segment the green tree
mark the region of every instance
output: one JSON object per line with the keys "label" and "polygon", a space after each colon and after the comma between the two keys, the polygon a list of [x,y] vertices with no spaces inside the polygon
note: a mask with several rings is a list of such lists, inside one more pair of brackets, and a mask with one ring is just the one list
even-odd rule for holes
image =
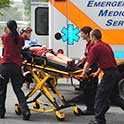
{"label": "green tree", "polygon": [[[10,0],[0,0],[0,9],[7,7],[9,7],[10,3]],[[1,11],[0,10],[0,15],[3,15]]]}
{"label": "green tree", "polygon": [[10,2],[10,0],[0,0],[0,8],[4,8],[9,6]]}

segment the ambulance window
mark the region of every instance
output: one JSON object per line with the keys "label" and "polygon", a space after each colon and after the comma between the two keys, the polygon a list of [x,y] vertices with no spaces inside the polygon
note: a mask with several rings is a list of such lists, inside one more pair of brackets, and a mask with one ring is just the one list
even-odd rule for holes
{"label": "ambulance window", "polygon": [[36,7],[35,14],[35,33],[38,35],[48,35],[48,7],[38,7],[37,9]]}

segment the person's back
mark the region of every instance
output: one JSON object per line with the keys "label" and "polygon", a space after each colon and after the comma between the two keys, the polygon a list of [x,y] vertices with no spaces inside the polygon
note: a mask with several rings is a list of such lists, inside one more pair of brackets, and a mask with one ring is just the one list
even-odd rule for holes
{"label": "person's back", "polygon": [[[117,86],[117,81],[118,82],[120,78],[120,74],[117,68],[117,66],[112,49],[108,44],[101,41],[102,35],[101,31],[99,29],[95,29],[91,31],[90,36],[91,41],[95,44],[94,45],[91,49],[89,53],[89,55],[87,61],[84,66],[84,70],[82,74],[82,76],[86,76],[85,75],[91,64],[95,61],[99,66],[99,70],[102,70],[104,74],[98,85],[95,100],[95,120],[89,122],[89,124],[106,124],[106,121],[105,114],[108,110],[110,106],[110,101],[115,102],[116,100],[116,105],[120,106],[123,110],[124,108],[124,102],[123,100],[118,94],[114,95],[113,100],[111,97],[113,93],[115,86]],[[119,87],[115,87],[117,88]]]}
{"label": "person's back", "polygon": [[2,39],[4,47],[4,51],[3,56],[1,62],[2,63],[11,62],[15,63],[20,66],[22,61],[21,56],[21,49],[24,43],[24,41],[22,37],[19,37],[19,41],[18,44],[15,44],[13,41],[13,36],[10,32],[9,34],[4,34],[2,37]]}
{"label": "person's back", "polygon": [[[79,80],[79,88],[76,87],[75,90],[80,90],[79,95],[69,101],[72,102],[77,103],[81,102],[79,103],[84,104],[86,105],[86,109],[81,112],[82,115],[91,115],[95,114],[94,106],[95,96],[97,88],[98,80],[98,76],[92,77],[94,76],[89,76],[90,78],[84,80],[82,79]],[[80,31],[81,38],[83,39],[83,43],[85,39],[86,44],[84,53],[83,54],[83,55],[79,61],[80,62],[77,62],[75,66],[82,68],[83,68],[84,65],[86,61],[90,50],[94,44],[91,42],[90,37],[90,33],[92,29],[92,28],[88,26],[85,26],[81,28]],[[94,63],[90,66],[91,70],[92,71],[88,72],[88,75],[90,75],[95,72],[97,71],[98,67],[96,63]]]}
{"label": "person's back", "polygon": [[3,35],[2,38],[3,50],[4,48],[3,56],[0,62],[0,76],[1,74],[0,81],[0,114],[0,118],[4,118],[6,111],[5,102],[6,98],[7,84],[9,81],[10,78],[11,80],[12,86],[15,93],[18,99],[20,107],[21,112],[24,120],[29,120],[31,113],[30,115],[30,111],[26,103],[26,99],[24,94],[21,88],[22,88],[23,79],[22,74],[21,65],[22,61],[21,56],[21,48],[23,44],[23,38],[22,40],[20,36],[19,38],[19,35],[17,31],[17,24],[15,20],[11,20],[7,22],[7,27],[9,32],[8,33]]}
{"label": "person's back", "polygon": [[107,44],[101,41],[98,41],[100,42],[96,42],[98,43],[91,48],[95,50],[95,51],[96,52],[92,53],[96,55],[94,59],[96,59],[93,61],[98,61],[96,62],[100,65],[98,66],[102,68],[100,69],[113,68],[111,67],[116,67],[116,61],[115,61],[113,52],[110,46]]}

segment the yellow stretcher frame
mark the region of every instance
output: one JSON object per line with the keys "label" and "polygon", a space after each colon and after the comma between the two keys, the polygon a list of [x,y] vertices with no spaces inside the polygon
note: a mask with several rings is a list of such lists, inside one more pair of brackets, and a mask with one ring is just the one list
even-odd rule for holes
{"label": "yellow stretcher frame", "polygon": [[[31,63],[29,62],[24,61],[23,64],[30,72],[36,83],[36,85],[26,96],[27,104],[33,103],[31,104],[34,106],[30,107],[30,111],[31,110],[39,112],[55,112],[55,113],[57,120],[62,121],[64,121],[65,117],[65,114],[62,112],[59,111],[61,110],[69,107],[73,107],[73,112],[75,115],[79,115],[81,114],[81,110],[76,105],[67,103],[64,97],[60,92],[55,86],[58,79],[61,78],[67,78],[74,77],[82,73],[83,70],[81,69],[74,71],[70,72],[72,71],[67,72],[56,69],[51,68],[46,66],[46,62],[42,65],[33,64],[33,57]],[[41,100],[38,98],[42,95],[43,95],[48,99],[50,103],[45,103]],[[16,114],[21,114],[19,105],[17,103],[15,106],[15,110]],[[38,91],[40,91],[37,96],[30,101],[27,101]],[[57,103],[56,99],[53,95],[54,92],[61,102],[61,104],[59,103]],[[40,106],[48,106],[52,108],[46,109],[40,109]],[[60,76],[57,75],[50,72],[52,72],[60,74]],[[48,83],[48,79],[49,81],[49,86]]]}

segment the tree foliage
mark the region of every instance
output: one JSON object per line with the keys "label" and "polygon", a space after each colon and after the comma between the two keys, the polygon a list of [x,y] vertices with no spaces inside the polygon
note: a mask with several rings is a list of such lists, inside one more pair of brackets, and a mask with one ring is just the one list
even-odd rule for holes
{"label": "tree foliage", "polygon": [[[0,0],[0,10],[4,8],[7,7],[9,7],[10,3],[10,0]],[[0,11],[0,15],[2,15],[4,14]]]}
{"label": "tree foliage", "polygon": [[0,8],[4,8],[9,6],[10,4],[10,0],[0,0]]}

